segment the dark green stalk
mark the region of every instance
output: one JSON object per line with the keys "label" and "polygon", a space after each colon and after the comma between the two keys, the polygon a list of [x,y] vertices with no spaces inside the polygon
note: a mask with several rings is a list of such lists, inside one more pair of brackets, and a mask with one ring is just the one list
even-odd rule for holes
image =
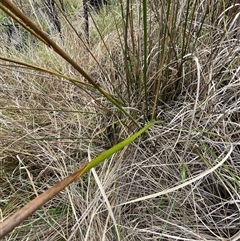
{"label": "dark green stalk", "polygon": [[144,110],[145,115],[145,119],[147,120],[149,116],[149,105],[148,98],[147,81],[147,46],[148,42],[147,33],[147,0],[143,0],[143,22],[144,46],[144,58],[143,75],[144,90],[145,100],[145,112]]}

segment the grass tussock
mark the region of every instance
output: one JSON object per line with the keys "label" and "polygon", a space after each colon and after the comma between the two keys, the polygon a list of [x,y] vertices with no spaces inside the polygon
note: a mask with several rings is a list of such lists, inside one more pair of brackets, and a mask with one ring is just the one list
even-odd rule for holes
{"label": "grass tussock", "polygon": [[[57,10],[62,29],[61,36],[53,27],[47,17],[38,11],[32,1],[26,0],[19,7],[65,51],[95,82],[103,90],[116,102],[111,102],[70,64],[42,42],[21,28],[15,28],[9,42],[6,26],[1,25],[0,48],[0,186],[0,220],[4,219],[58,181],[64,178],[92,158],[127,137],[150,120],[161,121],[139,139],[66,188],[7,236],[4,240],[124,240],[130,241],[143,240],[209,240],[236,241],[240,239],[239,227],[240,217],[240,124],[240,58],[239,1],[233,1],[141,1],[115,1],[99,10],[90,12],[89,45],[84,32],[83,8],[77,1],[63,1],[66,11]],[[205,175],[203,173],[219,164],[222,160],[226,160],[219,168]],[[11,18],[1,11],[0,16],[1,22]],[[27,62],[28,66],[18,63]],[[191,182],[197,176],[202,177]]]}

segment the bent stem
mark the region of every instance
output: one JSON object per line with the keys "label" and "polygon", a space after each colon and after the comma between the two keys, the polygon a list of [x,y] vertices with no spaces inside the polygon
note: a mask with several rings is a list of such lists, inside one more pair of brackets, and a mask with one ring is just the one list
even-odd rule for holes
{"label": "bent stem", "polygon": [[128,145],[157,122],[150,122],[136,133],[109,149],[103,152],[95,158],[88,163],[83,166],[63,180],[57,183],[53,186],[37,197],[22,208],[9,217],[0,224],[0,239],[10,232],[22,222],[32,214],[44,204],[50,200],[62,190],[70,184],[75,181],[88,171],[102,162],[107,158],[121,149]]}

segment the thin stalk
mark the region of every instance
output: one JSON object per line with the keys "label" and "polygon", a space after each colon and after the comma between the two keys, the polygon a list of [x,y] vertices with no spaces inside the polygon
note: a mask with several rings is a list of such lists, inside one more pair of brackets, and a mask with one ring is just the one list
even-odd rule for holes
{"label": "thin stalk", "polygon": [[160,67],[159,65],[159,68],[160,70],[158,78],[156,85],[154,85],[155,88],[151,91],[156,94],[154,94],[154,105],[152,111],[152,119],[154,119],[156,115],[157,103],[158,103],[159,95],[160,91],[159,91],[161,84],[162,81],[161,80],[163,72],[163,67],[165,62],[166,56],[166,52],[168,36],[168,26],[170,14],[171,5],[171,1],[168,1],[167,10],[165,17],[166,18],[165,23],[163,27],[163,38],[161,46]]}
{"label": "thin stalk", "polygon": [[148,53],[147,49],[148,43],[148,38],[147,18],[147,0],[143,0],[143,35],[144,44],[143,49],[144,47],[143,60],[143,79],[144,89],[145,107],[145,112],[144,110],[145,116],[146,121],[149,117],[149,99],[147,85],[147,57]]}

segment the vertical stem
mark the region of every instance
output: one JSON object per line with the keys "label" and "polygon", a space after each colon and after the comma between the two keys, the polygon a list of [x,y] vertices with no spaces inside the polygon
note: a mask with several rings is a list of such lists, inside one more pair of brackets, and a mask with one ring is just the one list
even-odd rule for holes
{"label": "vertical stem", "polygon": [[83,0],[84,17],[85,25],[85,31],[87,43],[89,44],[89,18],[88,14],[89,16],[88,11],[89,11],[88,6],[88,2],[87,0]]}
{"label": "vertical stem", "polygon": [[147,0],[143,0],[143,22],[144,46],[144,56],[143,77],[144,88],[145,102],[145,109],[144,111],[145,115],[145,119],[147,120],[149,116],[149,107],[148,98],[147,81],[147,46],[148,42],[147,33]]}

